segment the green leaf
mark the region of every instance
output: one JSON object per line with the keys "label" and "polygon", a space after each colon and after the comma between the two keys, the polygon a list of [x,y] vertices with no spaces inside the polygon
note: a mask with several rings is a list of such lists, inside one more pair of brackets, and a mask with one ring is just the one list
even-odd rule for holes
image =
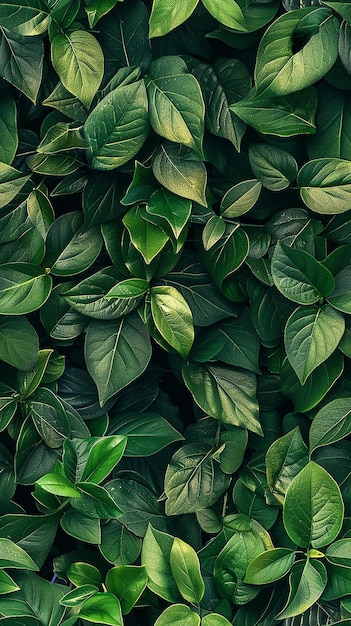
{"label": "green leaf", "polygon": [[124,454],[125,456],[138,457],[150,456],[158,452],[169,444],[182,440],[183,436],[164,418],[160,415],[149,411],[143,411],[142,413],[134,415],[119,416],[117,420],[112,422],[108,432],[126,436],[127,442]]}
{"label": "green leaf", "polygon": [[243,181],[235,185],[228,190],[222,199],[220,207],[220,213],[223,218],[234,218],[242,215],[248,212],[256,203],[260,194],[262,185],[256,178],[251,180]]}
{"label": "green leaf", "polygon": [[160,37],[166,34],[187,20],[194,10],[198,3],[198,0],[190,0],[180,2],[177,0],[153,0],[152,9],[149,22],[149,38]]}
{"label": "green leaf", "polygon": [[274,582],[285,576],[290,570],[293,565],[295,558],[295,551],[288,548],[273,548],[257,556],[254,560],[249,563],[244,580],[247,583],[260,585]]}
{"label": "green leaf", "polygon": [[108,492],[104,487],[88,482],[79,482],[75,484],[81,493],[81,498],[75,498],[71,500],[71,505],[78,511],[89,517],[103,519],[118,518],[122,513]]}
{"label": "green leaf", "polygon": [[179,238],[190,217],[192,202],[188,199],[179,197],[165,189],[157,189],[150,197],[146,205],[146,209],[149,219],[155,218],[161,228],[164,228],[165,232],[169,231],[175,238]]}
{"label": "green leaf", "polygon": [[[313,8],[290,11],[273,22],[263,35],[258,49],[255,70],[255,80],[258,93],[266,97],[283,95],[302,90],[318,81],[331,69],[337,57],[337,41],[338,23],[336,19],[327,8]],[[298,52],[293,53],[293,38],[297,39],[300,36],[308,39]],[[318,65],[314,62],[316,58],[320,59]]]}
{"label": "green leaf", "polygon": [[145,535],[149,523],[158,528],[159,526],[162,530],[167,526],[164,522],[163,509],[151,484],[148,486],[136,480],[117,478],[110,481],[106,484],[106,488],[121,512],[119,519],[120,523],[127,527],[129,531],[140,537]]}
{"label": "green leaf", "polygon": [[187,606],[183,604],[174,604],[174,605],[167,607],[159,616],[155,622],[155,626],[200,626],[200,616],[193,611]]}
{"label": "green leaf", "polygon": [[28,0],[7,0],[1,4],[0,11],[0,21],[4,27],[19,33],[25,36],[31,36],[38,35],[46,31],[48,27],[50,19],[49,12],[44,3],[39,0],[31,0],[30,4]]}
{"label": "green leaf", "polygon": [[216,215],[212,215],[206,223],[202,235],[202,244],[205,251],[209,250],[221,239],[225,232],[225,221],[220,217]]}
{"label": "green leaf", "polygon": [[109,593],[97,592],[85,601],[79,612],[79,616],[84,619],[95,624],[97,623],[112,626],[123,626],[123,621],[120,603],[118,599],[113,594]]}
{"label": "green leaf", "polygon": [[186,64],[179,56],[165,56],[157,59],[150,64],[147,83],[147,88],[149,103],[149,116],[152,127],[158,134],[173,142],[185,145],[202,155],[202,143],[204,131],[204,104],[200,87],[195,77],[189,73]]}
{"label": "green leaf", "polygon": [[90,584],[86,584],[74,589],[66,594],[61,598],[60,603],[62,606],[71,607],[79,606],[83,602],[89,597],[93,595],[98,591],[98,587]]}
{"label": "green leaf", "polygon": [[295,427],[293,430],[278,438],[272,443],[267,452],[265,461],[266,465],[267,483],[269,488],[276,499],[282,504],[284,503],[286,492],[292,481],[295,477],[308,462],[308,453],[307,448],[302,438],[299,428]]}
{"label": "green leaf", "polygon": [[5,594],[14,592],[20,589],[18,586],[12,578],[5,572],[1,570],[0,573],[0,594]]}
{"label": "green leaf", "polygon": [[174,515],[192,513],[204,508],[212,506],[229,486],[229,477],[222,472],[218,464],[212,457],[214,450],[205,444],[190,443],[180,448],[173,456],[166,470],[165,479],[166,511],[166,515]]}
{"label": "green leaf", "polygon": [[34,264],[28,263],[7,263],[0,266],[0,309],[2,315],[15,315],[17,316],[32,312],[40,308],[49,296],[52,285],[52,279],[42,268]]}
{"label": "green leaf", "polygon": [[298,307],[289,318],[285,327],[284,340],[287,357],[297,376],[302,386],[310,374],[334,352],[345,330],[345,321],[344,316],[329,305],[326,304],[320,307],[313,305],[302,307]]}
{"label": "green leaf", "polygon": [[323,598],[327,601],[341,598],[349,595],[349,591],[351,578],[351,567],[344,567],[337,565],[328,564],[328,583],[326,588],[323,594]]}
{"label": "green leaf", "polygon": [[65,439],[70,436],[70,426],[64,406],[58,397],[50,390],[44,387],[40,387],[35,391],[30,400],[29,406],[33,422],[37,430],[41,437],[50,448],[60,448]]}
{"label": "green leaf", "polygon": [[325,157],[327,154],[329,158],[350,159],[351,155],[351,144],[348,130],[349,126],[350,108],[350,94],[346,91],[334,88],[328,83],[325,84],[321,83],[318,87],[318,107],[316,117],[316,121],[317,131],[315,135],[308,138],[307,146],[309,158],[314,159]]}
{"label": "green leaf", "polygon": [[215,613],[209,613],[202,617],[201,622],[201,626],[229,626],[231,622],[225,617],[223,615]]}
{"label": "green leaf", "polygon": [[174,539],[171,535],[157,530],[149,525],[143,541],[141,557],[141,562],[146,568],[147,574],[149,579],[147,585],[151,591],[169,602],[175,603],[180,600],[180,595],[172,574],[170,563],[170,554]]}
{"label": "green leaf", "polygon": [[239,5],[234,0],[229,3],[224,0],[202,0],[202,3],[212,16],[222,24],[229,28],[241,31],[245,30],[245,22],[243,14]]}
{"label": "green leaf", "polygon": [[123,223],[126,227],[129,233],[132,242],[134,246],[142,256],[146,264],[150,264],[153,259],[162,251],[168,240],[168,236],[158,227],[148,221],[147,217],[146,208],[135,205],[129,209],[123,218]]}
{"label": "green leaf", "polygon": [[8,204],[16,197],[27,182],[31,176],[25,175],[20,171],[4,163],[0,162],[0,209]]}
{"label": "green leaf", "polygon": [[130,84],[118,87],[104,97],[91,112],[86,121],[83,128],[85,137],[88,145],[87,152],[87,157],[93,169],[110,170],[119,167],[134,157],[140,149],[147,137],[149,128],[148,115],[148,106],[146,89],[144,81],[140,80]]}
{"label": "green leaf", "polygon": [[90,563],[77,560],[72,560],[68,565],[66,573],[69,579],[74,585],[79,586],[90,583],[99,587],[102,581],[102,577],[100,572],[98,568]]}
{"label": "green leaf", "polygon": [[328,547],[325,553],[328,560],[332,564],[350,567],[351,559],[351,542],[349,538],[341,539],[334,542]]}
{"label": "green leaf", "polygon": [[276,617],[279,619],[286,619],[304,613],[310,607],[315,604],[322,594],[327,584],[327,572],[323,563],[314,559],[315,560],[300,561],[294,564],[289,579],[289,583],[290,587],[288,600],[284,608]]}
{"label": "green leaf", "polygon": [[335,284],[334,279],[330,271],[311,255],[303,250],[293,248],[278,242],[273,253],[271,269],[273,278],[275,285],[284,296],[288,299],[299,304],[306,305],[316,303],[321,297],[330,295],[333,291]]}
{"label": "green leaf", "polygon": [[348,397],[341,397],[330,401],[326,404],[318,411],[313,420],[310,428],[309,437],[309,443],[311,452],[321,446],[329,445],[345,438],[351,433],[351,399]]}
{"label": "green leaf", "polygon": [[191,311],[186,301],[179,291],[173,287],[169,286],[161,286],[159,287],[151,287],[150,292],[152,316],[157,329],[165,340],[184,358],[189,354],[194,338],[194,331]]}
{"label": "green leaf", "polygon": [[295,158],[290,153],[271,145],[260,143],[252,143],[249,148],[249,155],[250,165],[254,173],[260,181],[263,186],[272,191],[280,191],[288,187],[291,182],[295,180],[298,168]]}
{"label": "green leaf", "polygon": [[37,484],[46,491],[52,494],[68,498],[73,497],[81,497],[81,493],[74,486],[66,477],[60,474],[50,473],[46,474],[36,481],[36,485]]}
{"label": "green leaf", "polygon": [[5,430],[15,415],[17,410],[17,402],[14,398],[5,396],[6,397],[0,397],[0,431]]}
{"label": "green leaf", "polygon": [[98,22],[101,18],[112,10],[117,3],[124,0],[92,0],[89,5],[84,8],[87,14],[90,28],[94,28]]}
{"label": "green leaf", "polygon": [[247,96],[250,90],[251,82],[250,74],[245,66],[241,61],[234,59],[218,58],[211,65],[203,63],[198,64],[194,67],[193,72],[201,86],[206,104],[205,120],[207,129],[215,135],[229,140],[235,148],[239,151],[242,138],[245,132],[246,124],[241,120],[230,110],[229,105],[240,100]]}
{"label": "green leaf", "polygon": [[223,423],[246,428],[258,434],[262,434],[261,428],[258,417],[258,405],[256,397],[256,376],[251,372],[243,371],[237,368],[218,365],[203,365],[195,363],[183,365],[182,372],[184,382],[193,395],[195,401],[204,412]]}
{"label": "green leaf", "polygon": [[25,316],[8,316],[0,319],[0,357],[2,360],[18,369],[27,371],[33,368],[36,362],[39,348],[39,342],[37,333]]}
{"label": "green leaf", "polygon": [[153,173],[158,182],[168,190],[179,196],[193,200],[206,207],[207,203],[205,195],[205,191],[207,179],[207,174],[204,164],[199,160],[194,152],[182,149],[180,146],[168,145],[167,146],[161,145],[154,158],[152,164]]}
{"label": "green leaf", "polygon": [[[15,101],[10,91],[4,91],[3,89],[1,96],[1,103],[2,101],[0,116],[0,142],[1,158],[2,162],[11,165],[17,150],[18,146],[17,117],[17,110]],[[0,61],[0,67],[1,65],[1,59]]]}
{"label": "green leaf", "polygon": [[148,581],[148,577],[145,565],[138,566],[134,565],[127,565],[123,566],[120,566],[109,569],[106,576],[105,583],[108,592],[113,593],[120,601],[123,614],[124,615],[128,614],[136,603],[143,592]]}
{"label": "green leaf", "polygon": [[101,552],[107,561],[116,565],[122,565],[134,563],[140,554],[141,548],[141,539],[132,533],[117,520],[111,520],[103,525],[101,531],[101,544],[99,547]]}
{"label": "green leaf", "polygon": [[119,320],[112,320],[106,321],[94,320],[88,325],[85,343],[85,352],[87,368],[98,389],[100,405],[102,406],[110,398],[142,374],[149,362],[151,355],[151,349],[150,340],[146,328],[136,313],[132,312]]}
{"label": "green leaf", "polygon": [[233,274],[238,270],[245,260],[249,251],[249,240],[245,231],[241,228],[239,223],[233,223],[227,222],[225,231],[223,235],[209,250],[204,252],[199,248],[200,258],[212,277],[216,285],[221,289],[228,283],[230,284],[230,280]]}
{"label": "green leaf", "polygon": [[9,539],[7,538],[0,537],[0,569],[7,568],[7,567],[35,571],[39,569],[37,565],[25,550]]}
{"label": "green leaf", "polygon": [[64,594],[67,588],[59,584],[54,585],[33,572],[27,571],[16,572],[12,577],[21,590],[15,592],[8,597],[4,596],[0,597],[0,608],[1,614],[5,617],[4,624],[8,620],[8,624],[16,624],[16,626],[38,626],[38,624],[59,624],[64,612],[64,608],[59,605],[59,601]]}
{"label": "green leaf", "polygon": [[255,90],[249,93],[247,97],[236,103],[230,105],[230,109],[241,119],[260,133],[275,135],[281,137],[289,137],[300,134],[314,134],[316,129],[315,120],[315,114],[317,106],[317,94],[314,87],[309,87],[304,90],[284,96],[279,96],[267,98],[257,94]]}
{"label": "green leaf", "polygon": [[284,504],[283,517],[285,528],[291,540],[299,546],[305,548],[311,547],[319,549],[332,542],[338,535],[342,526],[344,507],[339,487],[328,472],[311,460],[294,478],[287,491]]}
{"label": "green leaf", "polygon": [[51,58],[53,66],[65,88],[82,102],[87,107],[89,107],[100,85],[103,75],[103,67],[104,59],[102,50],[96,38],[89,32],[82,30],[77,30],[70,32],[57,34],[51,42]]}
{"label": "green leaf", "polygon": [[90,448],[87,460],[82,474],[80,480],[92,482],[98,484],[104,480],[112,471],[123,455],[127,440],[122,436],[105,436],[96,440],[91,448]]}
{"label": "green leaf", "polygon": [[[61,526],[64,532],[72,537],[81,541],[97,545],[101,544],[101,536],[100,519],[92,518],[72,508],[69,508],[62,517],[60,521]],[[82,497],[81,491],[79,494]]]}
{"label": "green leaf", "polygon": [[170,553],[170,564],[173,576],[180,592],[184,599],[191,603],[199,604],[204,595],[205,591],[205,587],[200,568],[198,557],[194,549],[188,544],[175,536]]}
{"label": "green leaf", "polygon": [[69,124],[64,122],[59,122],[51,126],[41,141],[37,149],[38,153],[49,154],[69,150],[77,149],[85,147],[85,143],[80,133],[80,128],[71,128]]}
{"label": "green leaf", "polygon": [[343,159],[321,158],[307,162],[300,170],[297,177],[297,184],[300,188],[300,194],[303,201],[310,209],[318,213],[325,214],[338,214],[349,210],[349,197],[351,190],[351,162]]}

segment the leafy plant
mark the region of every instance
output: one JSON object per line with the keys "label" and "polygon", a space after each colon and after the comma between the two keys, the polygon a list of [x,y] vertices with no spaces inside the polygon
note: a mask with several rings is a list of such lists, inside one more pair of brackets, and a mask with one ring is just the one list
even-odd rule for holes
{"label": "leafy plant", "polygon": [[351,211],[350,73],[351,12],[348,2],[323,0],[127,0],[3,0],[0,5],[0,618],[4,626],[81,626],[91,624],[113,626],[258,626],[351,624],[351,384]]}

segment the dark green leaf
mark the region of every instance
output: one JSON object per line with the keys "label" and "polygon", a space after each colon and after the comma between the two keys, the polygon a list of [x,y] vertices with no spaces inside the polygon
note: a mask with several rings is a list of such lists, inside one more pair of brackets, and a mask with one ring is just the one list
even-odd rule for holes
{"label": "dark green leaf", "polygon": [[309,436],[310,442],[310,449],[312,451],[321,446],[331,444],[348,436],[351,431],[351,399],[348,397],[342,397],[333,400],[322,407],[315,416],[311,425]]}
{"label": "dark green leaf", "polygon": [[0,309],[2,315],[22,315],[39,309],[47,299],[50,293],[52,285],[52,279],[42,268],[34,264],[28,263],[7,263],[0,266]]}
{"label": "dark green leaf", "polygon": [[38,335],[33,327],[27,319],[23,316],[8,316],[4,318],[0,318],[0,358],[7,363],[21,370],[30,370],[35,364],[39,347]]}
{"label": "dark green leaf", "polygon": [[164,418],[160,415],[149,411],[145,411],[139,414],[128,414],[124,416],[119,416],[111,425],[109,431],[115,434],[123,435],[127,437],[127,442],[125,450],[125,456],[138,457],[148,456],[154,454],[173,442],[182,440],[183,436]]}
{"label": "dark green leaf", "polygon": [[280,619],[292,617],[303,613],[319,599],[322,594],[327,583],[327,573],[325,567],[321,561],[314,560],[300,561],[294,564],[289,578],[290,588],[289,597],[287,603],[282,611],[276,616]]}

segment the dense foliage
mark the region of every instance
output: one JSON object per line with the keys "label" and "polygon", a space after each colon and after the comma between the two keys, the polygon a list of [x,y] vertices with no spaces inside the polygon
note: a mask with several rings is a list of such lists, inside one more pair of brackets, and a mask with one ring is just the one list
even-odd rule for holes
{"label": "dense foliage", "polygon": [[351,624],[351,37],[351,5],[348,1],[236,0],[4,0],[0,1],[0,623],[6,626],[64,626],[90,624],[117,626],[246,626]]}

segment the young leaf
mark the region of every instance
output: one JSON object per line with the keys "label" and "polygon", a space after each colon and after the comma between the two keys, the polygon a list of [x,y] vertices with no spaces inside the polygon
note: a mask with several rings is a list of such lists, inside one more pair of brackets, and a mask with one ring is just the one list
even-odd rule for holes
{"label": "young leaf", "polygon": [[177,0],[153,0],[152,9],[149,24],[149,38],[160,37],[165,35],[188,19],[194,10],[198,3],[198,0],[181,0],[181,3]]}
{"label": "young leaf", "polygon": [[49,473],[41,477],[36,483],[38,485],[46,491],[57,496],[61,496],[67,498],[77,498],[81,497],[81,493],[79,491],[66,477],[61,474]]}
{"label": "young leaf", "polygon": [[278,290],[288,299],[299,304],[307,305],[317,302],[321,296],[327,296],[331,294],[334,288],[335,283],[331,272],[311,255],[303,250],[299,250],[278,242],[273,253],[271,269],[274,282]]}
{"label": "young leaf", "polygon": [[184,599],[191,603],[199,604],[205,592],[205,585],[201,574],[199,561],[195,550],[188,544],[175,536],[170,553],[170,564],[173,576],[180,592]]}
{"label": "young leaf", "polygon": [[133,83],[118,87],[104,97],[91,112],[84,125],[83,130],[88,145],[87,152],[87,157],[93,169],[110,170],[119,167],[135,156],[142,146],[147,136],[149,128],[147,95],[144,82],[140,80]]}
{"label": "young leaf", "polygon": [[120,601],[123,615],[128,614],[136,603],[143,592],[148,581],[148,577],[145,565],[138,566],[134,565],[126,565],[124,566],[120,566],[109,569],[106,576],[105,583],[108,592],[113,593]]}
{"label": "young leaf", "polygon": [[283,517],[285,528],[291,540],[299,546],[305,548],[311,547],[319,549],[332,542],[340,532],[343,520],[344,506],[340,490],[337,484],[327,471],[311,460],[293,480],[287,491],[284,504]]}
{"label": "young leaf", "polygon": [[85,350],[87,368],[98,389],[100,405],[106,404],[107,400],[138,377],[145,369],[151,357],[151,349],[150,340],[146,328],[136,313],[132,312],[119,320],[112,320],[106,321],[94,320],[89,324],[86,335]]}
{"label": "young leaf", "polygon": [[149,116],[152,127],[159,135],[173,142],[185,145],[202,155],[202,143],[204,131],[204,104],[200,87],[195,77],[189,73],[186,64],[179,56],[166,56],[153,61],[149,69],[147,88],[149,103]]}
{"label": "young leaf", "polygon": [[97,592],[85,601],[79,612],[79,617],[95,624],[97,623],[109,626],[123,626],[123,621],[120,603],[118,599],[113,594],[106,592],[108,593]]}
{"label": "young leaf", "polygon": [[327,584],[327,572],[323,563],[314,559],[315,560],[300,561],[294,564],[289,579],[290,590],[288,601],[284,608],[275,618],[284,619],[302,614],[318,600],[322,594]]}
{"label": "young leaf", "polygon": [[260,585],[274,582],[285,576],[290,570],[293,565],[295,558],[295,551],[288,548],[274,548],[259,555],[249,563],[245,576],[244,582],[251,584],[255,584]]}
{"label": "young leaf", "polygon": [[346,438],[351,433],[351,400],[349,397],[343,398],[342,397],[333,400],[323,406],[316,414],[312,422],[309,434],[309,442],[311,452],[321,446],[328,445]]}
{"label": "young leaf", "polygon": [[65,88],[82,102],[85,106],[89,108],[103,77],[103,65],[104,59],[102,50],[96,38],[90,33],[84,30],[77,30],[72,32],[62,33],[56,35],[51,43],[51,57],[53,66]]}
{"label": "young leaf", "polygon": [[168,286],[161,286],[159,287],[151,287],[150,294],[152,316],[157,329],[165,340],[184,358],[189,354],[194,338],[194,331],[191,311],[186,301],[181,294],[174,287]]}
{"label": "young leaf", "polygon": [[310,374],[334,352],[345,330],[345,323],[344,316],[329,305],[326,304],[321,307],[313,305],[303,307],[299,306],[289,318],[285,327],[284,340],[287,357],[297,376],[302,386]]}
{"label": "young leaf", "polygon": [[92,482],[98,484],[102,482],[112,471],[122,457],[127,441],[126,437],[120,436],[105,436],[96,440],[90,449],[80,480]]}
{"label": "young leaf", "polygon": [[176,238],[179,238],[190,217],[192,204],[190,200],[186,198],[182,198],[165,189],[157,189],[150,197],[146,206],[146,211],[150,218],[161,218],[160,224],[165,223],[164,231],[170,230],[172,235]]}

